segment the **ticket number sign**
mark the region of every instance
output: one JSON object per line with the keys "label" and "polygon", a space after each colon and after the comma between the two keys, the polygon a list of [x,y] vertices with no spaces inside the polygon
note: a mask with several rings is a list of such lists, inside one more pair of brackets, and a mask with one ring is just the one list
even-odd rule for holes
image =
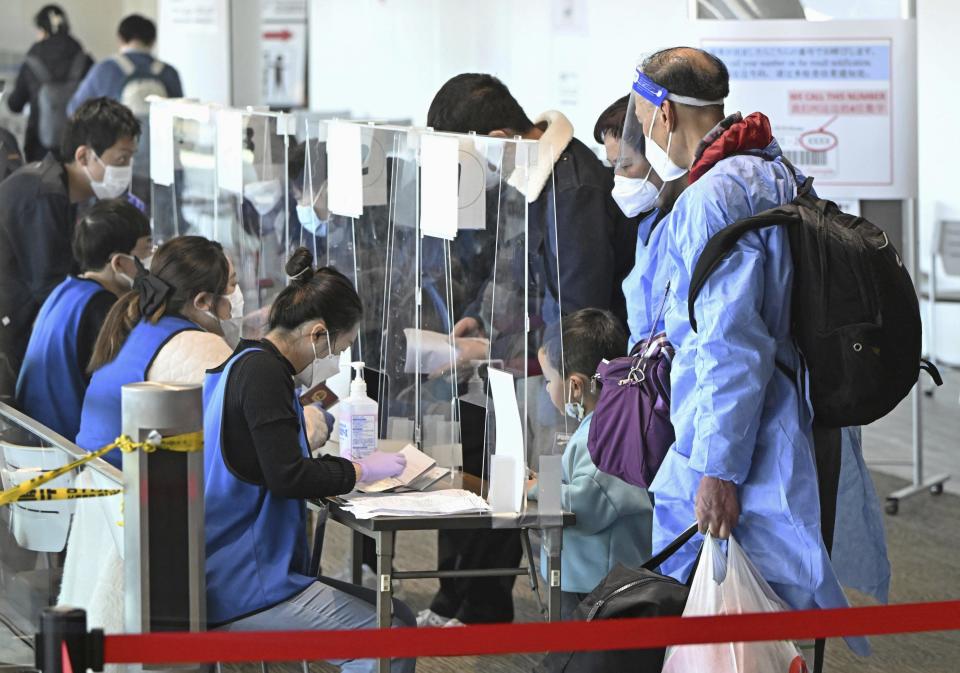
{"label": "ticket number sign", "polygon": [[697,22],[703,32],[702,47],[725,62],[730,74],[730,96],[727,100],[727,113],[739,110],[745,115],[757,110],[767,115],[785,156],[806,174],[814,177],[817,191],[826,197],[906,199],[916,196],[916,46],[913,20],[852,22],[764,21]]}

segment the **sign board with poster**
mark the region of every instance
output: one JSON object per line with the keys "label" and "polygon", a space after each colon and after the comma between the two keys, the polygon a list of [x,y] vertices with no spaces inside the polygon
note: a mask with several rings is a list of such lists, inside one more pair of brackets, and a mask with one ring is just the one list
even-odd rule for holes
{"label": "sign board with poster", "polygon": [[283,108],[302,107],[306,105],[307,18],[307,0],[264,0],[261,4],[261,32],[260,36],[261,70],[261,92],[263,104]]}
{"label": "sign board with poster", "polygon": [[816,189],[821,196],[854,199],[907,199],[917,196],[916,141],[916,37],[914,21],[844,21],[819,22],[785,21],[699,21],[702,47],[724,61],[730,72],[730,94],[726,106],[727,111],[762,112],[770,118],[774,133],[786,157],[806,174],[814,177]]}

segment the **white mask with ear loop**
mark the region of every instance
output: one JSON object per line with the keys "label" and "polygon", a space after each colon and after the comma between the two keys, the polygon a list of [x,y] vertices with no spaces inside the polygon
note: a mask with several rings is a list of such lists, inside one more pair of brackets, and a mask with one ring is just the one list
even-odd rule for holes
{"label": "white mask with ear loop", "polygon": [[338,374],[340,370],[339,356],[333,353],[332,346],[328,330],[324,332],[327,341],[328,354],[322,358],[317,355],[316,342],[311,342],[314,354],[314,361],[295,376],[295,382],[307,390],[315,384],[326,380]]}
{"label": "white mask with ear loop", "polygon": [[129,189],[132,181],[133,171],[132,159],[128,166],[117,166],[105,164],[99,156],[94,153],[94,159],[104,167],[104,175],[102,181],[94,181],[86,166],[82,167],[90,182],[91,188],[97,198],[101,200],[117,198]]}
{"label": "white mask with ear loop", "polygon": [[564,406],[564,410],[566,415],[577,420],[578,422],[582,422],[585,415],[585,411],[582,402],[572,402],[572,380],[568,383],[567,400]]}
{"label": "white mask with ear loop", "polygon": [[[114,270],[115,275],[128,289],[132,289],[134,285],[134,278],[123,272],[118,268]],[[119,257],[129,258],[133,263],[133,256],[124,254],[118,254],[114,256],[114,260]]]}
{"label": "white mask with ear loop", "polygon": [[233,291],[228,297],[231,307],[231,316],[228,320],[220,321],[221,328],[224,333],[224,337],[228,344],[232,348],[236,348],[241,338],[242,327],[244,312],[244,296],[238,283]]}

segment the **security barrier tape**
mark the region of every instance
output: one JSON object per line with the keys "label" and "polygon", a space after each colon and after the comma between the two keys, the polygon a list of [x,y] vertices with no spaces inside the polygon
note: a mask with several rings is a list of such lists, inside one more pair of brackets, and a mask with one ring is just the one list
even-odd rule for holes
{"label": "security barrier tape", "polygon": [[[0,506],[8,505],[22,499],[30,501],[57,499],[70,499],[78,497],[97,497],[92,495],[56,497],[52,498],[32,493],[41,486],[117,448],[126,453],[130,453],[139,449],[147,453],[153,452],[159,449],[185,453],[203,451],[203,435],[201,431],[166,437],[162,437],[156,432],[151,433],[145,442],[134,442],[130,437],[123,435],[117,438],[114,442],[71,463],[43,473],[16,486],[0,492]],[[77,489],[43,489],[51,491],[79,490]],[[116,492],[100,494],[102,495],[112,495]]]}
{"label": "security barrier tape", "polygon": [[960,630],[960,600],[840,609],[698,617],[671,617],[596,621],[467,626],[456,628],[400,628],[339,631],[166,633],[110,635],[104,637],[105,663],[177,664],[211,662],[286,661],[369,658],[443,657],[560,651],[586,651],[655,648],[681,644],[797,640],[840,637]]}

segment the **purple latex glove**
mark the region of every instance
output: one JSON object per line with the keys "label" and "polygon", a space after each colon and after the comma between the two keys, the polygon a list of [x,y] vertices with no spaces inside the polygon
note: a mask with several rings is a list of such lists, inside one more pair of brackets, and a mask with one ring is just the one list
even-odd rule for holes
{"label": "purple latex glove", "polygon": [[399,475],[406,466],[406,457],[400,454],[377,451],[357,462],[361,467],[361,475],[359,481],[366,483],[371,483],[382,479]]}

